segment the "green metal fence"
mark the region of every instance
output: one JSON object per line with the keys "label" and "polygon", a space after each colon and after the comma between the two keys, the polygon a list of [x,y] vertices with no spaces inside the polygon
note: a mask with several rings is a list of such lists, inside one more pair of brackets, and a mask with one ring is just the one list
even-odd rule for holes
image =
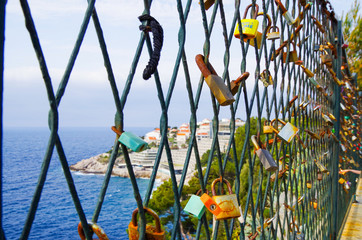
{"label": "green metal fence", "polygon": [[[198,180],[203,193],[210,184],[209,176],[212,163],[216,161],[219,168],[219,176],[224,178],[224,171],[228,161],[234,165],[235,179],[229,179],[237,196],[246,195],[246,202],[241,204],[244,222],[237,219],[213,221],[211,215],[205,215],[198,221],[193,236],[197,239],[220,239],[221,231],[225,239],[297,239],[303,234],[305,239],[337,239],[347,210],[356,188],[355,176],[344,176],[352,185],[340,184],[339,168],[359,168],[360,155],[355,146],[359,123],[351,116],[356,115],[358,106],[355,80],[349,71],[343,41],[341,22],[337,20],[328,1],[318,0],[309,2],[292,0],[283,2],[285,9],[273,1],[235,1],[234,15],[225,14],[223,1],[216,0],[209,9],[205,10],[206,3],[201,2],[176,0],[179,23],[178,50],[166,93],[162,88],[160,76],[156,69],[149,81],[154,81],[162,111],[160,118],[161,139],[146,196],[141,198],[126,145],[115,142],[92,221],[97,223],[119,147],[122,150],[134,191],[134,198],[139,210],[140,220],[139,227],[140,239],[144,239],[146,219],[143,206],[148,206],[162,155],[167,156],[174,196],[173,228],[170,233],[170,239],[182,239],[180,220],[183,213],[181,202],[191,154],[195,153]],[[20,239],[28,239],[43,189],[53,150],[57,151],[72,198],[87,239],[92,239],[92,234],[76,190],[61,141],[58,134],[58,107],[65,91],[90,20],[94,23],[116,108],[115,126],[119,130],[124,130],[124,109],[138,68],[144,68],[137,63],[142,54],[151,56],[157,62],[158,52],[162,44],[159,30],[155,21],[150,17],[141,22],[149,31],[143,31],[133,58],[128,60],[131,68],[124,84],[117,84],[106,45],[107,37],[102,34],[101,20],[97,15],[94,0],[89,0],[82,25],[58,89],[54,90],[37,33],[29,4],[26,0],[20,0],[27,28],[40,66],[50,105],[49,118],[50,136],[37,186]],[[240,56],[238,75],[249,72],[248,84],[242,81],[234,96],[235,100],[230,106],[221,106],[204,82],[204,76],[200,75],[198,87],[193,90],[191,82],[194,77],[189,70],[197,68],[194,57],[188,53],[192,47],[192,37],[186,37],[190,8],[197,8],[200,12],[199,24],[204,28],[204,46],[199,51],[208,63],[210,59],[223,58],[223,65],[214,65],[228,89],[232,88],[235,70],[230,67],[231,54]],[[177,181],[168,136],[169,117],[174,113],[168,111],[177,80],[187,86],[191,135],[180,181]],[[196,134],[200,96],[210,92],[213,138],[206,168],[202,169]],[[241,34],[241,39],[234,37],[235,28],[241,32],[246,25],[237,24],[243,18],[244,10],[252,3],[247,19],[259,4],[260,43],[254,38],[248,40]],[[263,133],[264,121],[277,119],[294,124],[300,131],[290,142],[281,139],[276,132],[269,134]],[[280,178],[264,170],[250,140],[255,135],[275,159],[280,171]],[[226,150],[220,148],[218,133],[221,107],[230,115],[230,137]],[[235,120],[246,112],[245,139],[241,149],[237,149],[238,142],[235,136]],[[213,36],[221,36],[224,42],[222,55],[214,55]],[[5,7],[6,1],[1,1],[1,48],[3,57]],[[279,28],[280,39],[271,40],[268,31],[268,14],[271,20],[271,26]],[[248,192],[241,192],[242,168],[248,164],[247,179]],[[139,9],[140,14],[152,14],[152,1],[144,0],[144,9]],[[266,88],[261,80],[264,70],[268,70],[273,82]],[[251,127],[252,116],[257,118],[257,132],[253,134]],[[322,63],[321,55],[330,56],[330,61]],[[287,23],[289,13],[294,23]],[[273,127],[277,129],[280,124],[275,120]],[[1,237],[5,238],[5,233],[1,230]],[[221,24],[221,28],[216,28],[215,24]],[[249,62],[255,61],[255,66]]]}

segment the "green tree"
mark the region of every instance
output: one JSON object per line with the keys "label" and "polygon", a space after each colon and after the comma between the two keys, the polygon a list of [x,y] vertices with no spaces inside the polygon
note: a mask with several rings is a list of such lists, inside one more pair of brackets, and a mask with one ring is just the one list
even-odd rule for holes
{"label": "green tree", "polygon": [[342,17],[343,21],[343,33],[345,42],[349,45],[346,50],[348,61],[349,66],[351,71],[357,73],[358,84],[360,89],[362,88],[362,18],[359,12],[360,8],[360,3],[356,0],[355,0],[351,8],[347,13],[345,17]]}

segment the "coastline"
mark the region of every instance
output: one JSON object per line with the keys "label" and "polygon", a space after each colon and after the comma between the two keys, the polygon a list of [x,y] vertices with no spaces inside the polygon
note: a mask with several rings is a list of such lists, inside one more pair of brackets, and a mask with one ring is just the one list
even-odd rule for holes
{"label": "coastline", "polygon": [[[101,161],[106,157],[109,157],[109,154],[105,153],[102,153],[87,159],[83,159],[75,164],[69,166],[71,171],[77,172],[85,174],[89,174],[102,175],[106,173],[108,166],[108,162]],[[117,164],[121,161],[116,158],[116,162],[113,167],[112,172],[112,176],[122,177],[125,178],[129,178],[129,174],[127,168],[118,166],[120,165]],[[133,167],[134,173],[136,178],[141,178],[150,179],[152,172],[152,168],[147,168],[135,166]],[[167,174],[158,171],[155,179],[159,179],[161,181],[166,181],[171,177]]]}

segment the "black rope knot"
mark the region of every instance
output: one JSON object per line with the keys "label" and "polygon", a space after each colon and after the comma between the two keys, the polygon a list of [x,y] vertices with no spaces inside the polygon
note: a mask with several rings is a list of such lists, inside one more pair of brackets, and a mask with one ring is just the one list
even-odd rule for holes
{"label": "black rope knot", "polygon": [[162,48],[163,42],[163,30],[161,26],[158,22],[158,21],[148,14],[145,14],[138,17],[141,22],[144,21],[149,21],[149,25],[145,26],[146,25],[140,25],[139,28],[142,31],[146,32],[146,33],[151,31],[153,35],[153,48],[154,48],[150,59],[148,63],[143,72],[143,76],[144,80],[148,80],[155,71],[156,71],[157,67],[160,57],[160,53]]}

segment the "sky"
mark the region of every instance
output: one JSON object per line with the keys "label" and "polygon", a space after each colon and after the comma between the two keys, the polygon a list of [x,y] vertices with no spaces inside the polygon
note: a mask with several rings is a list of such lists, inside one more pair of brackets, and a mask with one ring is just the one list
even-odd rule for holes
{"label": "sky", "polygon": [[[49,106],[46,90],[32,44],[24,23],[24,18],[19,1],[8,1],[6,8],[5,57],[3,115],[4,127],[47,127]],[[64,95],[59,106],[59,127],[101,127],[114,125],[114,118],[116,110],[110,86],[92,21],[91,20]],[[53,85],[54,92],[56,92],[70,56],[87,6],[87,0],[70,0],[50,1],[28,0]],[[98,0],[95,5],[100,20],[115,76],[118,89],[121,94],[129,72],[140,37],[138,16],[142,14],[144,1],[108,0]],[[124,110],[125,127],[159,127],[161,110],[154,79],[142,80],[142,72],[148,61],[148,53],[146,47],[144,47],[128,98]],[[166,95],[177,55],[179,22],[176,1],[164,0],[154,0],[150,12],[160,23],[164,31],[164,43],[158,68],[164,93]],[[186,53],[195,96],[200,76],[200,72],[194,61],[194,56],[203,52],[204,35],[198,1],[193,1],[186,27]],[[190,108],[183,71],[181,66],[169,109],[169,126],[177,126],[190,121]],[[223,70],[224,45],[220,25],[220,18],[218,14],[211,42],[210,61],[220,75]],[[209,90],[204,86],[201,96],[197,117],[198,121],[207,118],[211,119],[213,114]],[[239,76],[241,56],[239,44],[235,40],[230,49],[230,75],[232,80]],[[330,0],[336,13],[339,17],[351,8],[352,1]],[[233,17],[234,5],[233,0],[224,0],[227,26],[230,26]],[[251,80],[247,81],[246,88],[252,89],[254,82],[255,61],[252,54],[247,62],[247,68],[251,69]],[[230,118],[230,110],[221,107],[220,117]],[[244,110],[241,105],[236,117],[246,119]],[[242,2],[241,10],[246,8],[247,2]],[[206,14],[210,17],[210,9]]]}

